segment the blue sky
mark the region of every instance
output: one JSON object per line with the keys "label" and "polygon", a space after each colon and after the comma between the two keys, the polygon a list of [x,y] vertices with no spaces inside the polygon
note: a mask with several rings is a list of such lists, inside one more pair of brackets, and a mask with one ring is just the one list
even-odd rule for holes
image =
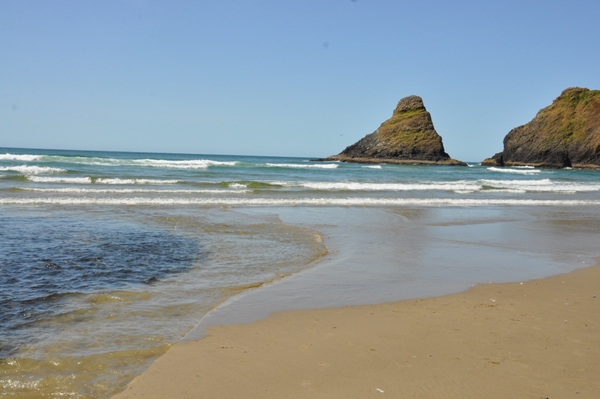
{"label": "blue sky", "polygon": [[502,150],[502,140],[509,130],[532,119],[539,109],[550,104],[566,87],[579,86],[600,90],[599,1],[409,1],[343,0],[263,1],[63,1],[0,1],[0,146],[12,147],[320,157],[335,154],[374,130],[388,117],[402,96],[421,95],[450,156],[467,161],[478,161]]}

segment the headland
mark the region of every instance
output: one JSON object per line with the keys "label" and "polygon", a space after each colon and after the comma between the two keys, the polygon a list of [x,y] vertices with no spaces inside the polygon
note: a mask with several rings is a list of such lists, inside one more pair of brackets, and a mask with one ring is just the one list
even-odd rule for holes
{"label": "headland", "polygon": [[590,90],[586,88],[573,87],[565,90],[548,106],[540,110],[530,123],[512,129],[504,139],[504,150],[481,162],[485,166],[532,166],[536,167],[600,169],[600,90]]}
{"label": "headland", "polygon": [[366,136],[354,144],[349,146],[339,154],[318,160],[325,161],[335,161],[376,164],[380,163],[426,165],[442,165],[465,166],[464,162],[453,159],[445,152],[441,137],[435,130],[430,113],[426,109],[420,96],[411,95],[400,100],[395,109],[391,118],[382,123],[376,131]]}

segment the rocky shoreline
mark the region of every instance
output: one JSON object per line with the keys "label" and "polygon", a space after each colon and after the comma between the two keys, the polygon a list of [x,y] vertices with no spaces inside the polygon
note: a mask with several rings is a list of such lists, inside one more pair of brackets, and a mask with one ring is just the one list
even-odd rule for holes
{"label": "rocky shoreline", "polygon": [[434,165],[457,166],[467,166],[467,163],[457,160],[451,158],[446,160],[433,161],[412,159],[402,159],[384,158],[350,157],[342,155],[336,155],[325,158],[312,159],[311,161],[323,162],[332,161],[346,162],[362,164],[389,164],[412,165]]}

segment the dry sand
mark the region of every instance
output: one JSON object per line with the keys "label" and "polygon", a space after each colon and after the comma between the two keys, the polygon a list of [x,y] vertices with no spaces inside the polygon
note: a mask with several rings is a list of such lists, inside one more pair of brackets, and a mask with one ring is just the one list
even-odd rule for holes
{"label": "dry sand", "polygon": [[210,327],[205,339],[175,345],[115,398],[385,398],[600,398],[600,265],[563,275],[521,283],[483,284],[462,293],[436,298],[413,300],[378,305],[316,310],[282,312],[252,324]]}

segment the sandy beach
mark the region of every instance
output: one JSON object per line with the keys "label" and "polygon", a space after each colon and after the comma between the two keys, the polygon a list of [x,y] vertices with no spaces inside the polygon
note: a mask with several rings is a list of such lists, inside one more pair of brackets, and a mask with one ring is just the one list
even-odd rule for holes
{"label": "sandy beach", "polygon": [[175,345],[114,399],[139,398],[412,398],[600,398],[600,321],[597,316],[600,309],[600,266],[596,265],[553,277],[523,282],[478,285],[465,292],[441,297],[365,306],[282,312],[250,324],[209,327],[207,338]]}

